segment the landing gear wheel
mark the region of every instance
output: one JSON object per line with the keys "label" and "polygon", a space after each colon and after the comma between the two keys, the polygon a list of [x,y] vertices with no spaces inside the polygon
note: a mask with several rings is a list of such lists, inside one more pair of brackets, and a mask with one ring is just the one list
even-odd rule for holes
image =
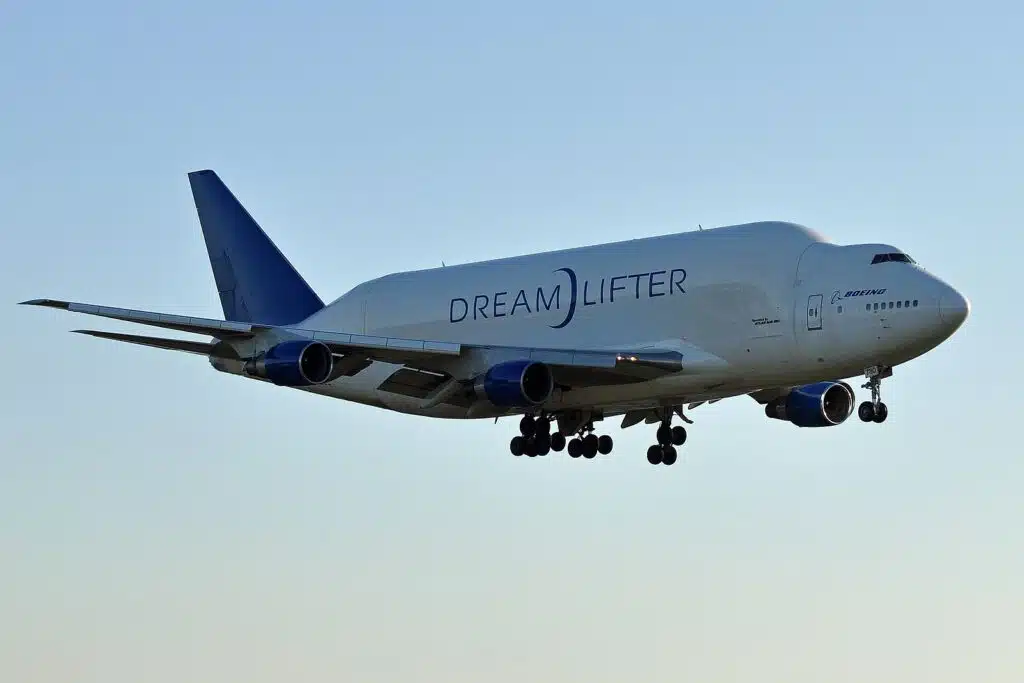
{"label": "landing gear wheel", "polygon": [[874,366],[865,370],[865,375],[869,381],[863,387],[871,390],[871,400],[860,405],[858,409],[858,416],[862,421],[880,423],[884,422],[888,415],[888,408],[881,400],[881,379],[892,376],[892,367]]}
{"label": "landing gear wheel", "polygon": [[667,423],[663,423],[658,429],[656,434],[656,438],[659,445],[669,445],[672,441],[672,431]]}
{"label": "landing gear wheel", "polygon": [[675,426],[671,428],[671,443],[675,446],[680,446],[685,443],[687,436],[686,430],[681,426]]}
{"label": "landing gear wheel", "polygon": [[524,454],[529,457],[536,457],[537,453],[538,453],[536,443],[531,439],[525,441]]}
{"label": "landing gear wheel", "polygon": [[569,441],[567,448],[569,454],[573,458],[579,458],[583,453],[583,445],[581,440],[576,437]]}
{"label": "landing gear wheel", "polygon": [[599,440],[597,436],[593,434],[589,434],[582,439],[583,452],[583,456],[588,459],[592,459],[597,455],[599,446]]}
{"label": "landing gear wheel", "polygon": [[522,436],[529,438],[533,436],[536,432],[537,425],[532,416],[526,415],[521,420],[519,425]]}
{"label": "landing gear wheel", "polygon": [[538,456],[546,456],[550,451],[550,443],[547,439],[543,440],[538,439],[535,447]]}
{"label": "landing gear wheel", "polygon": [[561,452],[566,446],[566,439],[564,435],[556,432],[556,433],[550,436],[550,446],[552,451],[557,452]]}
{"label": "landing gear wheel", "polygon": [[600,454],[607,455],[613,450],[613,439],[608,435],[603,435],[598,438],[598,444],[597,449]]}
{"label": "landing gear wheel", "polygon": [[655,465],[661,464],[663,460],[663,454],[662,447],[658,445],[653,445],[648,448],[647,454],[647,458],[650,464]]}
{"label": "landing gear wheel", "polygon": [[550,435],[551,429],[551,424],[549,420],[545,418],[540,418],[535,421],[535,435]]}
{"label": "landing gear wheel", "polygon": [[515,456],[522,456],[525,450],[526,440],[521,436],[512,437],[510,444],[510,451]]}
{"label": "landing gear wheel", "polygon": [[668,465],[674,464],[677,460],[677,451],[673,446],[669,445],[663,447],[662,460],[663,464]]}

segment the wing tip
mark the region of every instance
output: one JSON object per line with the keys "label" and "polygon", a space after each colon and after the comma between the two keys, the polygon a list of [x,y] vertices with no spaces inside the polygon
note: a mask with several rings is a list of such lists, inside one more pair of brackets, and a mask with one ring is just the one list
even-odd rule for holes
{"label": "wing tip", "polygon": [[70,306],[70,302],[48,299],[33,299],[31,300],[27,300],[19,303],[19,305],[28,305],[49,307],[54,308],[68,310]]}

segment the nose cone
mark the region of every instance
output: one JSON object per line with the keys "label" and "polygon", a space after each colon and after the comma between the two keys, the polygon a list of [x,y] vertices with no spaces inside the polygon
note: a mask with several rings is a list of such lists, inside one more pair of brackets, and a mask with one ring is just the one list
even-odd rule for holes
{"label": "nose cone", "polygon": [[970,304],[968,300],[955,290],[951,289],[941,296],[939,308],[940,316],[944,324],[955,330],[961,326],[968,316],[970,311]]}

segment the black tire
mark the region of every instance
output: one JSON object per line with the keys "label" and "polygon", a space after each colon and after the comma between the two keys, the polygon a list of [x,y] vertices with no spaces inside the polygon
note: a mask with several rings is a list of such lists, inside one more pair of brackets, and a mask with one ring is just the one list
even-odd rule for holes
{"label": "black tire", "polygon": [[550,451],[550,436],[546,435],[541,432],[536,434],[533,440],[537,447],[538,453],[541,454],[540,451],[543,450],[545,454]]}
{"label": "black tire", "polygon": [[528,439],[525,441],[524,454],[529,457],[536,457],[537,453],[537,449],[536,444],[532,439]]}
{"label": "black tire", "polygon": [[671,428],[671,443],[675,446],[682,446],[685,442],[687,437],[687,433],[684,427],[678,425]]}
{"label": "black tire", "polygon": [[662,447],[659,445],[653,445],[648,448],[647,455],[648,462],[653,465],[661,464],[663,457]]}
{"label": "black tire", "polygon": [[658,429],[656,433],[656,439],[660,445],[670,445],[672,438],[672,432],[668,425],[662,424]]}
{"label": "black tire", "polygon": [[614,444],[612,438],[608,435],[603,435],[598,438],[598,452],[603,455],[607,455],[611,453]]}
{"label": "black tire", "polygon": [[512,437],[510,444],[510,451],[515,456],[522,456],[525,450],[525,439],[521,436]]}
{"label": "black tire", "polygon": [[873,419],[875,423],[881,424],[885,421],[888,415],[888,410],[886,404],[880,402],[875,408]]}
{"label": "black tire", "polygon": [[583,440],[583,454],[585,458],[590,459],[594,458],[598,452],[599,440],[597,436],[593,434],[588,434]]}
{"label": "black tire", "polygon": [[580,439],[574,438],[569,441],[567,448],[568,454],[573,458],[579,458],[583,453],[583,445]]}
{"label": "black tire", "polygon": [[551,422],[547,419],[537,419],[535,422],[535,434],[540,435],[538,434],[550,435],[551,431]]}
{"label": "black tire", "polygon": [[519,427],[521,435],[527,438],[534,436],[536,430],[536,423],[532,416],[526,415],[521,419]]}
{"label": "black tire", "polygon": [[669,445],[664,447],[662,456],[662,460],[663,464],[668,465],[673,465],[677,460],[677,451],[673,446]]}
{"label": "black tire", "polygon": [[875,413],[874,405],[870,402],[862,402],[858,409],[858,416],[861,421],[866,422],[874,421]]}
{"label": "black tire", "polygon": [[560,452],[565,449],[567,441],[564,435],[557,433],[552,434],[550,438],[551,450],[555,452]]}

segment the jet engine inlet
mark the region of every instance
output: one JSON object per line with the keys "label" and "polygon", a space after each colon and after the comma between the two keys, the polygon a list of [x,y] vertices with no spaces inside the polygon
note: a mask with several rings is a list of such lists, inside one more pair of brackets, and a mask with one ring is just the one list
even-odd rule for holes
{"label": "jet engine inlet", "polygon": [[333,369],[333,353],[324,343],[297,340],[283,342],[272,347],[262,356],[246,362],[245,373],[269,380],[278,385],[295,387],[321,384],[329,378]]}
{"label": "jet engine inlet", "polygon": [[770,402],[765,407],[766,414],[769,418],[786,420],[800,427],[814,427],[833,426],[843,423],[852,414],[855,400],[852,391],[846,383],[836,382],[821,382],[793,389],[786,396]]}
{"label": "jet engine inlet", "polygon": [[501,407],[526,407],[540,405],[549,399],[554,389],[554,382],[550,368],[542,363],[531,361],[511,361],[496,365],[475,380],[474,389],[477,396]]}

